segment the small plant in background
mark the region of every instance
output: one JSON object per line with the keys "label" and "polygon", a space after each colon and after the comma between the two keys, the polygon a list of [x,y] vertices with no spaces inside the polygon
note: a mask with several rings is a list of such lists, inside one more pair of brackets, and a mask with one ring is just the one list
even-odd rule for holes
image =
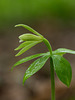
{"label": "small plant in background", "polygon": [[[55,100],[55,84],[54,73],[54,69],[57,75],[60,80],[61,81],[68,87],[69,87],[71,82],[72,76],[72,71],[70,63],[62,56],[67,53],[74,54],[75,54],[75,51],[63,48],[60,48],[54,51],[52,51],[52,48],[50,43],[49,42],[49,41],[36,31],[30,27],[26,25],[22,24],[19,24],[14,27],[16,27],[21,26],[27,29],[36,35],[30,34],[32,33],[27,33],[19,36],[20,42],[21,42],[23,43],[19,45],[15,50],[20,50],[16,56],[19,56],[28,50],[32,47],[39,43],[44,42],[47,47],[49,51],[50,52],[36,54],[22,59],[17,62],[13,65],[12,69],[12,71],[14,67],[30,60],[35,59],[33,58],[38,58],[38,59],[36,60],[29,66],[24,75],[23,82],[23,86],[25,82],[30,76],[31,76],[42,68],[48,59],[50,58],[50,66],[51,82],[51,100]],[[39,58],[38,57],[41,57]]]}

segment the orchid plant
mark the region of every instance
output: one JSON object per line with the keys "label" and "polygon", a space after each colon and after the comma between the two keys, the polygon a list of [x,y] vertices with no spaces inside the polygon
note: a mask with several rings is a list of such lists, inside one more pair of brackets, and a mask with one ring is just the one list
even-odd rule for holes
{"label": "orchid plant", "polygon": [[[14,67],[28,61],[33,59],[36,58],[38,59],[36,60],[29,66],[24,75],[23,82],[23,86],[25,82],[25,81],[35,73],[41,69],[45,64],[50,57],[50,66],[51,82],[51,100],[55,100],[55,84],[54,73],[54,69],[56,73],[61,82],[62,82],[68,87],[69,87],[71,82],[72,76],[72,71],[70,63],[62,56],[67,53],[74,54],[75,54],[75,51],[73,50],[66,49],[64,48],[60,48],[54,51],[52,51],[52,49],[51,45],[47,39],[45,38],[39,33],[30,27],[26,25],[22,24],[19,24],[14,27],[16,27],[21,26],[25,28],[31,32],[32,32],[32,33],[27,33],[19,36],[19,37],[21,44],[14,50],[21,50],[15,55],[18,56],[19,56],[28,50],[32,47],[39,43],[44,42],[47,47],[49,51],[50,52],[35,54],[36,55],[32,55],[28,57],[26,57],[22,59],[15,63],[11,69],[12,71]],[[33,33],[34,33],[35,34],[31,34]]]}

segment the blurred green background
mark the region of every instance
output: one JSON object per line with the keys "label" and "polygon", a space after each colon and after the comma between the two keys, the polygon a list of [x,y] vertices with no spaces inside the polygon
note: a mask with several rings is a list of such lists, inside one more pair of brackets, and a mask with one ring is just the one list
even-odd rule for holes
{"label": "blurred green background", "polygon": [[[20,23],[29,25],[36,30],[46,37],[50,42],[54,50],[61,47],[75,50],[75,0],[0,0],[0,100],[50,100],[51,93],[50,80],[50,75],[49,60],[42,69],[26,81],[25,86],[22,86],[22,81],[25,71],[31,63],[32,61],[26,63],[15,68],[13,72],[11,72],[11,68],[14,63],[20,59],[27,56],[38,53],[48,51],[44,44],[43,43],[36,46],[27,51],[25,54],[20,57],[17,57],[17,59],[14,55],[17,53],[13,50],[19,45],[18,40],[19,42],[18,36],[26,32],[28,32],[26,29],[22,28],[14,28],[15,25]],[[65,56],[71,64],[73,73],[72,77],[73,76],[70,88],[68,88],[63,84],[60,82],[55,73],[56,87],[56,96],[57,100],[75,100],[75,56],[73,55],[67,55],[69,54],[65,55]]]}
{"label": "blurred green background", "polygon": [[15,23],[16,21],[16,23],[25,22],[31,22],[37,20],[46,18],[50,19],[50,18],[54,19],[52,18],[59,19],[65,21],[74,21],[75,17],[75,1],[73,0],[42,0],[44,1],[38,0],[14,0],[16,1],[12,0],[14,1],[10,0],[0,0],[0,26],[4,27],[6,24],[6,26],[10,24],[10,25]]}

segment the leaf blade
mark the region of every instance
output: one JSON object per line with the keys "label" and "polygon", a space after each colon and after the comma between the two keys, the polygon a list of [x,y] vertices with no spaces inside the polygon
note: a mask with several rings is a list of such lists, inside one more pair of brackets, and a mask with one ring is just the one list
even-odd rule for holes
{"label": "leaf blade", "polygon": [[29,26],[27,25],[21,24],[17,24],[19,25],[15,25],[15,27],[21,26],[25,28],[35,34],[39,36],[44,37],[42,35]]}
{"label": "leaf blade", "polygon": [[33,41],[27,41],[25,42],[24,42],[18,46],[15,50],[18,50],[30,44],[31,43],[35,42]]}
{"label": "leaf blade", "polygon": [[48,56],[44,56],[34,61],[29,67],[26,71],[24,75],[23,81],[23,85],[27,79],[31,76],[42,68],[48,59],[49,58],[49,54]]}
{"label": "leaf blade", "polygon": [[19,65],[23,63],[31,60],[41,56],[49,55],[48,51],[47,53],[42,53],[29,56],[22,59],[18,61],[12,66],[11,70],[13,70],[13,68],[17,66],[18,65]]}
{"label": "leaf blade", "polygon": [[30,49],[32,47],[39,43],[40,43],[40,41],[36,41],[32,43],[30,43],[30,44],[26,46],[18,52],[15,56],[19,56],[23,53]]}
{"label": "leaf blade", "polygon": [[57,55],[55,54],[61,54],[62,55],[67,53],[74,54],[75,54],[75,51],[73,50],[68,49],[64,48],[60,48],[58,49],[54,51],[53,50],[53,54]]}
{"label": "leaf blade", "polygon": [[55,55],[51,58],[53,59],[53,63],[55,71],[59,79],[66,85],[68,86],[66,87],[69,87],[71,82],[72,76],[72,70],[70,65],[68,61],[63,57],[59,55]]}

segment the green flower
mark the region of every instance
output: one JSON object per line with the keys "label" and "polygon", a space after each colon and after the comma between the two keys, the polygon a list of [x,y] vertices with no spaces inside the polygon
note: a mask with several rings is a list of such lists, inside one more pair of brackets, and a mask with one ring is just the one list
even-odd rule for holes
{"label": "green flower", "polygon": [[[26,25],[21,24],[21,25],[16,25],[16,28],[17,26],[23,26],[23,27],[26,27],[29,30],[35,34],[27,33],[26,34],[23,34],[19,36],[20,41],[19,42],[24,42],[20,44],[15,50],[20,50],[16,55],[16,56],[18,56],[22,54],[28,50],[32,47],[35,46],[36,44],[41,43],[44,40],[44,37],[40,34],[28,26]],[[36,34],[36,35],[33,35]],[[21,49],[21,50],[20,49]]]}
{"label": "green flower", "polygon": [[32,33],[25,33],[27,34],[20,35],[19,38],[21,41],[43,41],[43,38],[39,36],[31,34]]}

